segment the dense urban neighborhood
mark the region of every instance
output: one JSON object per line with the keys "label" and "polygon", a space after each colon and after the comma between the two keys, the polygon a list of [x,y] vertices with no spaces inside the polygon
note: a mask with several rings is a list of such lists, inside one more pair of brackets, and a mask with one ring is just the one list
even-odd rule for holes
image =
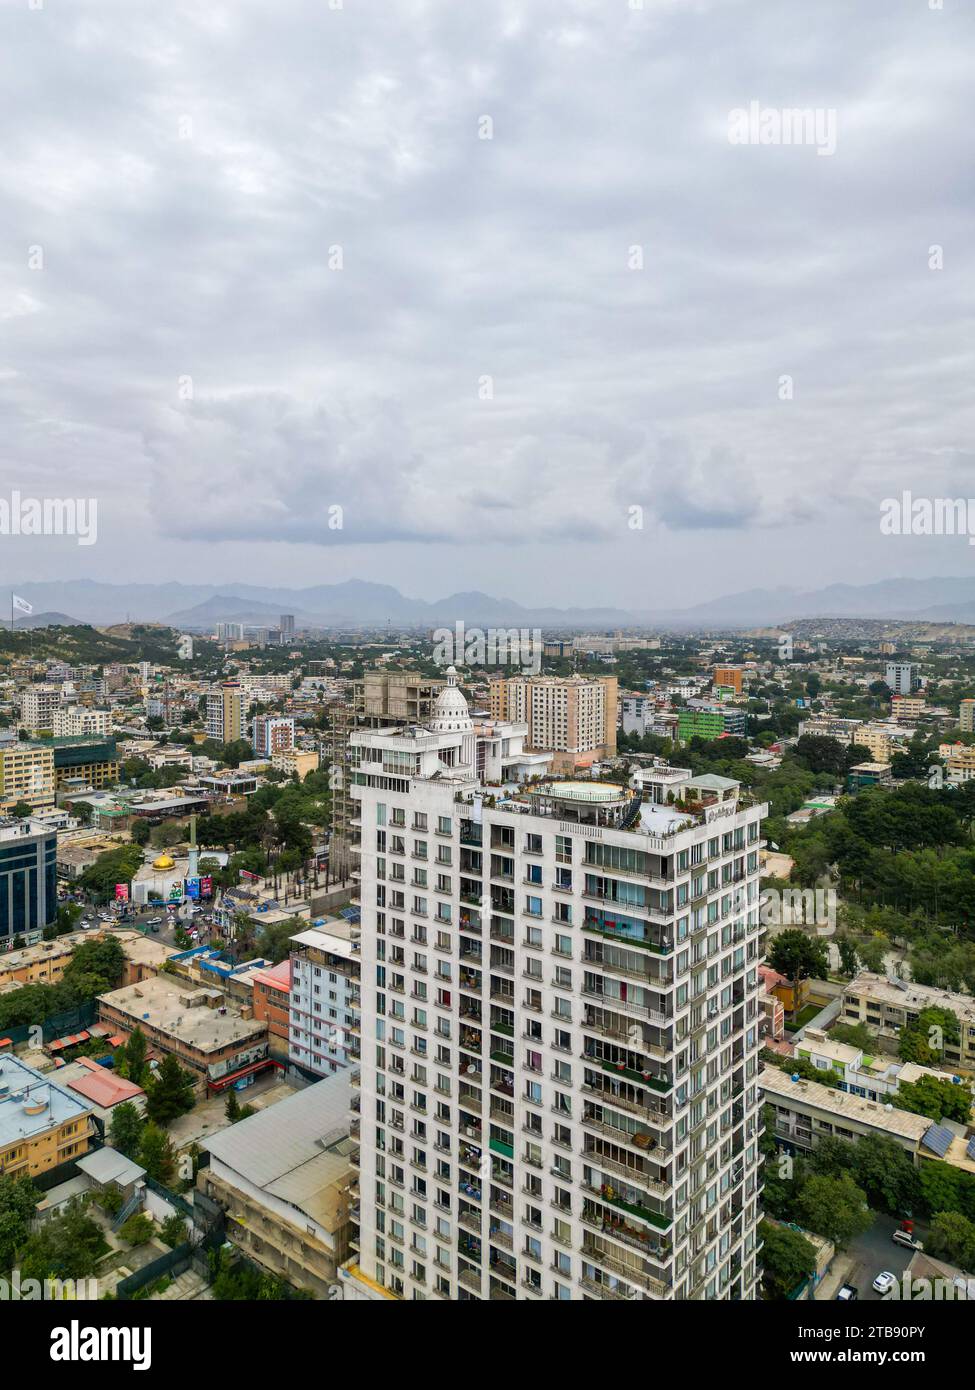
{"label": "dense urban neighborhood", "polygon": [[494,632],[461,650],[447,631],[305,630],[286,613],[274,629],[219,621],[211,629],[43,627],[0,637],[0,1270],[5,1278],[72,1281],[101,1300],[881,1300],[935,1278],[960,1299],[975,1291],[975,846],[975,629],[929,644],[897,630],[837,635],[804,622],[773,632]]}

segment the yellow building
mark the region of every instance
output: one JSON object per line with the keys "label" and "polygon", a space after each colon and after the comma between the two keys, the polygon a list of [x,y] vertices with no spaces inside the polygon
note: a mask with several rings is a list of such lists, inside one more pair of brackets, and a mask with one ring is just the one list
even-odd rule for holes
{"label": "yellow building", "polygon": [[55,773],[53,748],[18,742],[0,749],[0,814],[6,814],[19,802],[24,802],[34,810],[47,809],[55,805]]}
{"label": "yellow building", "polygon": [[87,1153],[95,1130],[94,1113],[87,1103],[10,1054],[0,1055],[0,1176],[36,1176]]}
{"label": "yellow building", "polygon": [[271,760],[272,767],[289,775],[297,775],[299,781],[303,781],[307,775],[319,768],[319,754],[315,751],[300,751],[296,749],[287,749],[272,755]]}
{"label": "yellow building", "polygon": [[0,954],[0,989],[14,980],[22,985],[45,984],[55,984],[60,981],[76,947],[89,934],[79,932],[65,935],[54,941],[43,941],[36,944]]}
{"label": "yellow building", "polygon": [[975,732],[975,699],[967,698],[960,701],[959,714],[959,727],[962,732]]}

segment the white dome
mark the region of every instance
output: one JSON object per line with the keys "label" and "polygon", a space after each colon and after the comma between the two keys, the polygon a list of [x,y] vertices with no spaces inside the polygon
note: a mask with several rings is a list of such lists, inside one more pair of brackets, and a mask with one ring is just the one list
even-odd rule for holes
{"label": "white dome", "polygon": [[434,732],[466,732],[473,728],[467,701],[458,686],[458,679],[455,667],[451,666],[446,670],[447,685],[440,693],[435,703],[433,718],[430,723],[430,729]]}

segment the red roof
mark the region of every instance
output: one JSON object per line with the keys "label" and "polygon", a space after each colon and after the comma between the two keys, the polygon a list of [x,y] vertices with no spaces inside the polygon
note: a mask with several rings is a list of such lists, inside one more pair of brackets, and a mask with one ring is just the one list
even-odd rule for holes
{"label": "red roof", "polygon": [[81,1058],[79,1063],[88,1070],[88,1075],[79,1077],[66,1083],[70,1088],[102,1108],[107,1108],[123,1101],[127,1101],[144,1094],[143,1089],[131,1081],[116,1075],[110,1070],[87,1058]]}
{"label": "red roof", "polygon": [[270,969],[254,971],[251,978],[256,983],[260,983],[270,988],[289,993],[291,985],[291,964],[290,959],[286,959]]}

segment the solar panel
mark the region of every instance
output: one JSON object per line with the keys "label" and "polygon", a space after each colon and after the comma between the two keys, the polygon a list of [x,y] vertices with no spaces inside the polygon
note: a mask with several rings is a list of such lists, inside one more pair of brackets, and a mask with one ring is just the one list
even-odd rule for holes
{"label": "solar panel", "polygon": [[966,1151],[967,1155],[970,1159],[975,1160],[975,1136],[973,1136],[968,1143]]}
{"label": "solar panel", "polygon": [[942,1125],[932,1124],[926,1132],[922,1140],[922,1144],[940,1157],[944,1157],[954,1137],[952,1131]]}

